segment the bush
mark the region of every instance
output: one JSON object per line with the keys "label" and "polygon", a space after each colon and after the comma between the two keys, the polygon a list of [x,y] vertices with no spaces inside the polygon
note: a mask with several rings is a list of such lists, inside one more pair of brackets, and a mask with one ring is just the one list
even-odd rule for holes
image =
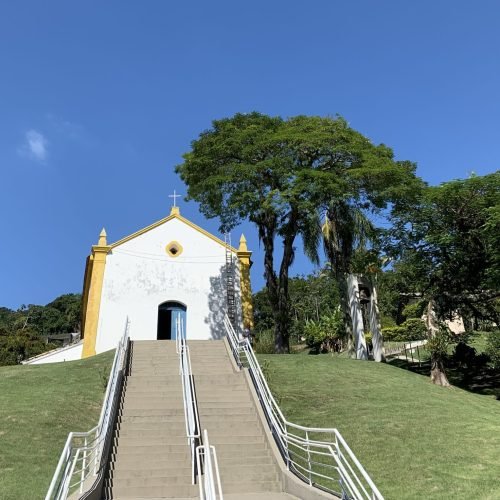
{"label": "bush", "polygon": [[487,342],[486,353],[489,357],[492,365],[494,369],[500,370],[500,329],[492,332],[488,334]]}
{"label": "bush", "polygon": [[448,346],[450,342],[450,336],[448,330],[442,329],[433,336],[429,338],[427,343],[426,348],[433,356],[441,359],[445,358],[448,350]]}
{"label": "bush", "polygon": [[477,355],[476,349],[468,345],[464,341],[459,341],[454,350],[453,354],[453,358],[455,362],[462,366],[469,368],[473,366],[475,359]]}
{"label": "bush", "polygon": [[423,320],[416,318],[409,318],[399,326],[384,328],[382,330],[383,337],[385,341],[402,341],[402,342],[418,340],[424,340],[427,336],[427,332],[425,324]]}
{"label": "bush", "polygon": [[268,329],[256,333],[255,340],[253,344],[253,348],[256,353],[261,354],[274,354],[275,350],[274,340],[274,330]]}
{"label": "bush", "polygon": [[404,307],[402,312],[403,316],[409,319],[420,319],[424,311],[425,305],[425,301],[419,301],[412,303],[408,304]]}
{"label": "bush", "polygon": [[319,352],[332,351],[340,351],[342,346],[342,339],[345,334],[341,310],[337,309],[334,313],[322,316],[319,321],[307,321],[304,327],[304,333],[307,339],[307,344]]}
{"label": "bush", "polygon": [[408,338],[407,340],[424,340],[427,336],[427,329],[425,324],[423,320],[419,318],[408,318],[403,324],[407,332]]}

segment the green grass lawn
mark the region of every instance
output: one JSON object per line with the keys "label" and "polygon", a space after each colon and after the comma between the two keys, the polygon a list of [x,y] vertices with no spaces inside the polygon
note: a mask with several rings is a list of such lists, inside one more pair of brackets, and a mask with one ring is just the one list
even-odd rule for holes
{"label": "green grass lawn", "polygon": [[114,350],[85,360],[53,364],[0,367],[0,500],[30,500],[44,498],[68,434],[71,431],[87,431],[97,424],[104,394],[106,379],[110,371]]}
{"label": "green grass lawn", "polygon": [[433,386],[427,377],[385,364],[357,361],[328,355],[312,356],[286,355],[259,355],[273,390],[287,418],[301,425],[338,428],[379,488],[386,499],[472,499],[500,499],[500,402],[490,397],[470,393],[454,387],[449,389]]}

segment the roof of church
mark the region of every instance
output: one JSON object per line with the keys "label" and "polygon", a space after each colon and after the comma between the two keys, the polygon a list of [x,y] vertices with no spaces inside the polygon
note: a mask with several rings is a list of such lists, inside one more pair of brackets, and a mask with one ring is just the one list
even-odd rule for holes
{"label": "roof of church", "polygon": [[[176,219],[184,223],[195,230],[214,241],[222,246],[226,247],[226,243],[222,240],[180,215],[179,207],[173,206],[170,215],[144,228],[137,231],[130,235],[125,237],[110,245],[112,249],[137,237],[171,220]],[[237,249],[231,246],[231,250],[235,253],[237,253]]]}

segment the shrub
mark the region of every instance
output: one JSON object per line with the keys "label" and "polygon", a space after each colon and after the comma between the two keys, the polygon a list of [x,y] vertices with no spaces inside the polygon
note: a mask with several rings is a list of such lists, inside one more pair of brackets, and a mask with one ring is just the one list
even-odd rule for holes
{"label": "shrub", "polygon": [[448,350],[448,346],[450,342],[450,336],[448,330],[442,329],[433,336],[429,338],[427,343],[426,348],[433,356],[441,359],[445,358]]}
{"label": "shrub", "polygon": [[408,338],[407,340],[424,340],[427,336],[427,329],[425,324],[423,320],[419,318],[408,318],[403,324],[406,330]]}
{"label": "shrub", "polygon": [[341,351],[342,339],[345,334],[341,310],[337,309],[336,311],[330,314],[322,316],[319,321],[315,321],[311,320],[307,321],[304,327],[304,333],[307,339],[307,344],[313,348],[320,352],[329,351]]}
{"label": "shrub", "polygon": [[403,309],[402,313],[405,318],[409,319],[420,319],[424,311],[425,305],[425,301],[418,301],[406,305]]}
{"label": "shrub", "polygon": [[255,340],[253,344],[253,348],[256,353],[261,354],[274,354],[275,350],[274,340],[274,330],[268,329],[256,333]]}
{"label": "shrub", "polygon": [[468,368],[472,367],[475,359],[477,355],[476,349],[468,345],[464,341],[459,341],[455,348],[453,353],[453,357],[454,361],[458,363],[460,366],[464,366]]}
{"label": "shrub", "polygon": [[399,341],[406,342],[404,341],[422,340],[426,338],[427,332],[425,324],[421,319],[415,318],[409,318],[399,326],[391,327],[382,329],[383,338],[387,341]]}
{"label": "shrub", "polygon": [[494,369],[500,370],[500,330],[497,330],[489,333],[487,340],[486,354],[489,356],[491,363]]}

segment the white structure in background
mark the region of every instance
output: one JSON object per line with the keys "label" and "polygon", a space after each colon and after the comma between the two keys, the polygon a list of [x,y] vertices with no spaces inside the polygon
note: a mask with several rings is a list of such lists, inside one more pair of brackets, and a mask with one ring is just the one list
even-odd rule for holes
{"label": "white structure in background", "polygon": [[381,333],[376,289],[370,281],[360,276],[350,274],[347,279],[348,285],[349,306],[352,322],[352,327],[355,345],[356,359],[368,360],[368,351],[364,331],[363,315],[362,310],[363,304],[366,304],[368,326],[372,335],[373,357],[375,361],[383,361],[385,357],[384,355],[383,340]]}
{"label": "white structure in background", "polygon": [[83,341],[76,342],[78,343],[68,345],[64,347],[58,348],[28,359],[22,362],[22,364],[28,365],[60,362],[76,360],[82,358]]}

